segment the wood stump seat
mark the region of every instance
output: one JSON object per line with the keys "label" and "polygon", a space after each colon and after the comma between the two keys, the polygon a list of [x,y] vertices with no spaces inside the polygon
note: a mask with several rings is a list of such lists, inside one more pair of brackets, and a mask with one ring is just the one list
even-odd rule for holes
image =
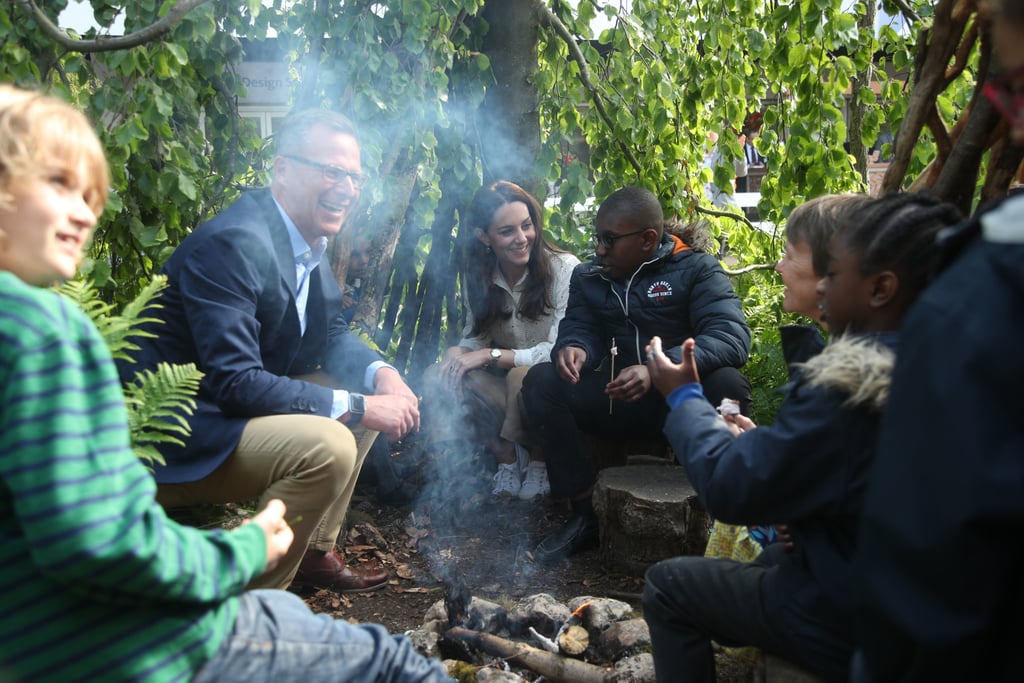
{"label": "wood stump seat", "polygon": [[598,517],[600,532],[600,554],[604,565],[611,570],[642,575],[650,565],[662,560],[681,555],[700,555],[704,552],[712,522],[704,510],[682,467],[670,464],[658,465],[629,465],[604,468],[598,472],[593,498],[594,507]]}

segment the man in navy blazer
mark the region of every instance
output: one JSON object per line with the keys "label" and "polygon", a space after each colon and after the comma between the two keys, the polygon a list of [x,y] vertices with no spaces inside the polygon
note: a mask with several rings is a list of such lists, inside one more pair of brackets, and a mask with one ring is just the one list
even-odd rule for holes
{"label": "man in navy blazer", "polygon": [[167,444],[161,449],[167,464],[155,468],[159,501],[167,507],[258,499],[261,507],[274,497],[285,501],[296,539],[276,569],[260,577],[251,587],[286,587],[292,583],[357,593],[382,587],[388,578],[384,569],[347,567],[335,547],[363,459],[377,431],[396,441],[419,427],[418,400],[397,371],[351,332],[342,315],[342,293],[324,256],[328,237],[337,233],[358,200],[363,183],[359,145],[353,125],[339,113],[311,109],[293,115],[278,132],[270,190],[250,191],[187,237],[163,266],[169,282],[153,315],[161,320],[148,328],[156,336],[142,340],[134,363],[121,363],[123,381],[160,362],[195,363],[204,375],[190,423],[193,431],[184,446]]}

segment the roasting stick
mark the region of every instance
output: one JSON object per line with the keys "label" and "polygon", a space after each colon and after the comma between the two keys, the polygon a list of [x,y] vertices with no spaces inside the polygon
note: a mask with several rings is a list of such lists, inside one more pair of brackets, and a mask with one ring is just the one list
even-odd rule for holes
{"label": "roasting stick", "polygon": [[[617,348],[615,338],[613,337],[610,350],[611,358],[611,366],[610,381],[613,381],[615,377],[615,358],[617,354]],[[609,397],[609,415],[613,415],[613,401],[612,397]]]}

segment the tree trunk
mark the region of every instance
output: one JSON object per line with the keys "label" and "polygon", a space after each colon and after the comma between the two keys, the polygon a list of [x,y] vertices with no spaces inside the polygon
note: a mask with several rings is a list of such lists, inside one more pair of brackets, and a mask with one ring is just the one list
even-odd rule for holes
{"label": "tree trunk", "polygon": [[[461,317],[455,295],[458,278],[458,241],[452,239],[452,229],[458,222],[457,213],[470,203],[471,191],[456,179],[454,171],[447,169],[442,171],[440,182],[442,194],[431,230],[431,250],[424,269],[414,306],[407,306],[405,310],[408,317],[416,322],[414,342],[409,364],[409,376],[418,379],[424,369],[437,359],[441,347],[453,342],[461,332]],[[443,315],[446,302],[448,310],[447,321],[448,339],[440,339]]]}
{"label": "tree trunk", "polygon": [[976,3],[970,0],[963,5],[955,0],[940,0],[935,7],[933,24],[927,32],[922,32],[922,44],[919,49],[918,62],[915,69],[913,86],[905,114],[894,142],[894,157],[883,179],[882,193],[897,191],[901,188],[916,144],[936,105],[936,98],[947,88],[946,69],[962,40],[968,23],[973,15],[970,10]]}
{"label": "tree trunk", "polygon": [[[874,61],[868,60],[866,68],[856,74],[852,80],[851,94],[849,104],[849,122],[848,137],[850,144],[850,150],[855,160],[854,164],[857,172],[863,180],[865,186],[869,186],[868,165],[868,155],[862,139],[863,122],[866,105],[860,101],[859,94],[862,87],[871,87]],[[864,4],[865,14],[860,18],[859,25],[861,31],[873,32],[876,14],[875,2],[868,2]]]}
{"label": "tree trunk", "polygon": [[519,184],[536,196],[546,195],[534,167],[540,148],[539,106],[535,75],[537,70],[538,16],[533,0],[487,0],[482,14],[490,27],[484,39],[483,52],[488,56],[496,81],[487,91],[483,104],[477,115],[476,126],[483,164],[483,180],[485,185],[498,180],[510,180]]}
{"label": "tree trunk", "polygon": [[[384,297],[393,274],[393,261],[398,242],[402,237],[406,214],[417,176],[416,168],[397,163],[394,167],[389,185],[388,202],[382,207],[383,213],[379,220],[380,232],[373,236],[371,247],[371,264],[356,313],[356,318],[363,327],[372,330],[377,329],[382,315]],[[390,339],[383,339],[377,343],[383,348],[387,346]]]}

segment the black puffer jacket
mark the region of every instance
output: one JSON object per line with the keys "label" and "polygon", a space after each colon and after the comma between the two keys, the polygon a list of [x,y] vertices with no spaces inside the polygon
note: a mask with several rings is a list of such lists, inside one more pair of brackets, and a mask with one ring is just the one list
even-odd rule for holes
{"label": "black puffer jacket", "polygon": [[561,348],[568,346],[582,347],[587,353],[587,368],[596,369],[609,354],[613,337],[618,351],[615,363],[617,369],[641,363],[645,347],[653,336],[661,336],[667,354],[679,362],[681,345],[689,336],[696,339],[696,363],[700,372],[705,373],[723,367],[742,367],[748,359],[751,337],[738,299],[727,276],[713,256],[695,251],[673,235],[665,234],[654,257],[640,266],[626,283],[616,283],[602,273],[600,264],[592,261],[577,266],[572,276],[566,316],[560,323],[557,341],[552,352],[553,360]]}

